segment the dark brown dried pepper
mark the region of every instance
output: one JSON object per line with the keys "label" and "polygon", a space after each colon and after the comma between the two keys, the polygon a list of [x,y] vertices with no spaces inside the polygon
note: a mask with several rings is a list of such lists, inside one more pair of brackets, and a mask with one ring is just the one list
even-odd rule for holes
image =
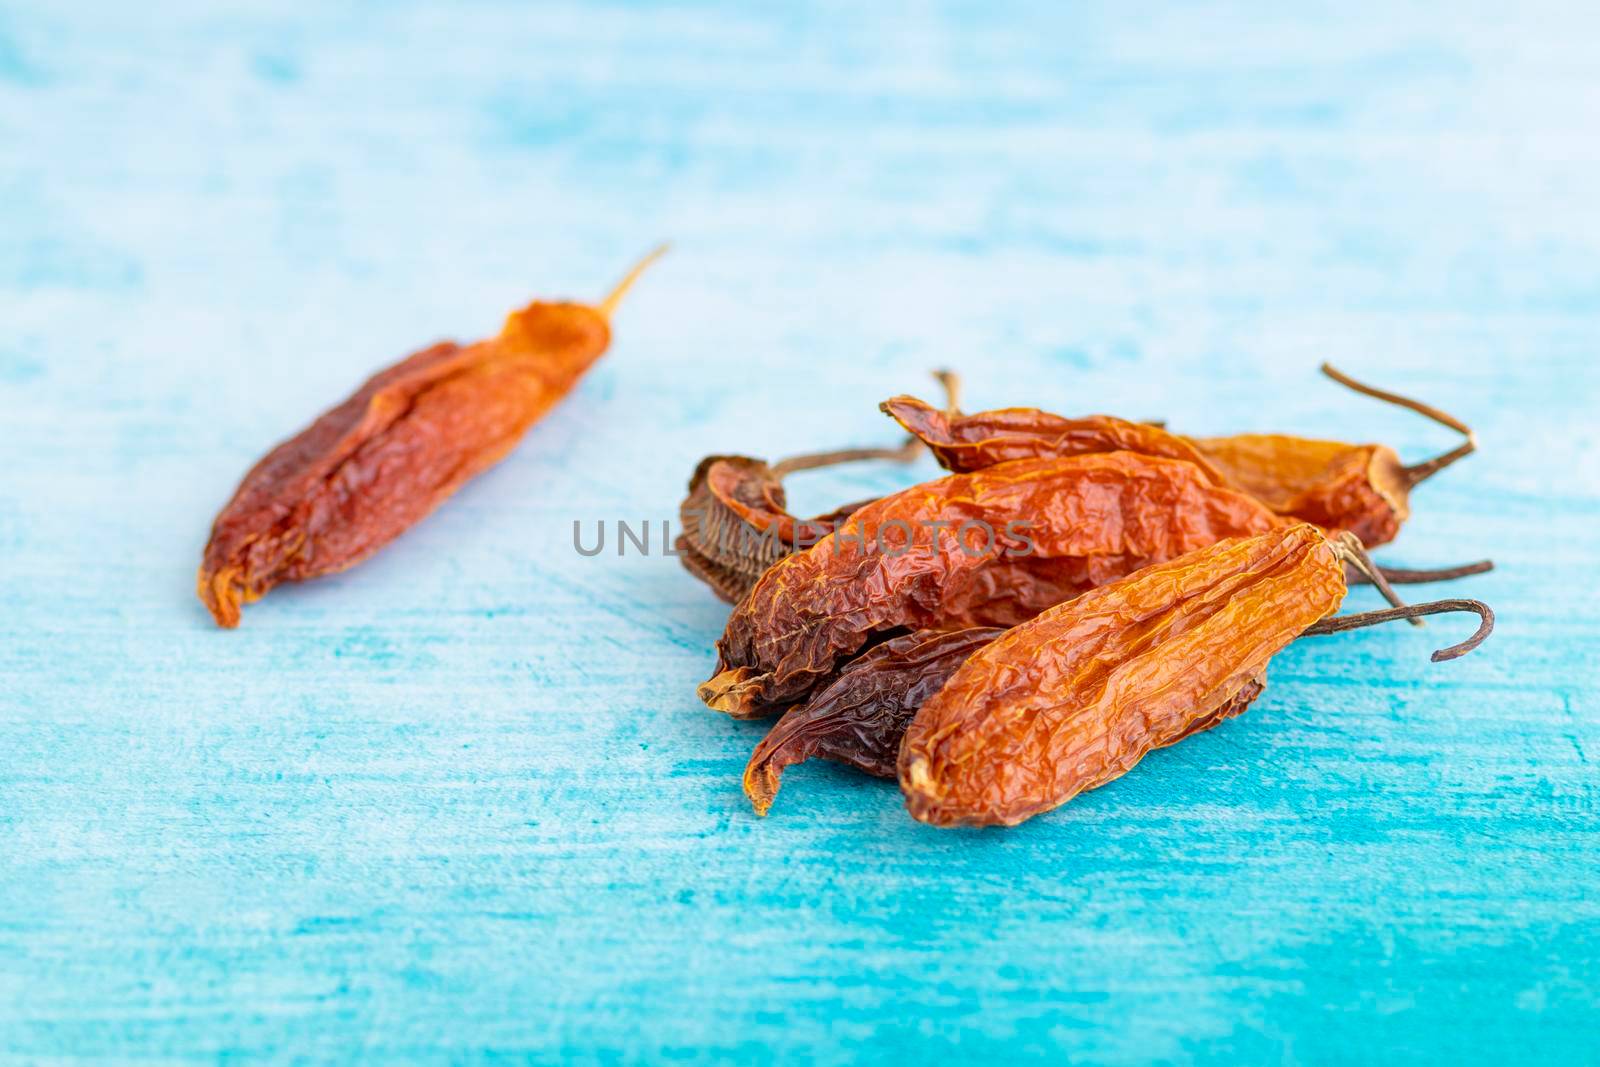
{"label": "dark brown dried pepper", "polygon": [[257,600],[276,584],[332,574],[360,563],[428,514],[467,481],[504,458],[532,424],[564,396],[610,344],[609,317],[630,285],[664,249],[659,249],[639,263],[600,305],[536,302],[509,316],[499,336],[464,347],[448,341],[423,350],[376,374],[345,401],[269,453],[248,474],[215,521],[197,578],[197,593],[220,626],[237,626],[241,604]]}
{"label": "dark brown dried pepper", "polygon": [[915,712],[974,651],[1004,632],[1001,628],[980,627],[951,631],[918,631],[883,642],[848,663],[806,703],[788,710],[755,749],[744,773],[744,788],[758,814],[765,815],[777,793],[784,769],[817,756],[849,765],[878,777],[894,778],[901,739]]}
{"label": "dark brown dried pepper", "polygon": [[1133,574],[1020,624],[973,654],[918,711],[902,743],[897,772],[912,815],[935,825],[1014,825],[1124,774],[1152,749],[1172,743],[1237,708],[1240,695],[1261,684],[1270,658],[1296,637],[1449,610],[1475,610],[1483,619],[1472,639],[1434,654],[1435,660],[1458,657],[1482,641],[1492,628],[1493,612],[1477,601],[1457,600],[1330,619],[1345,594],[1344,566],[1349,549],[1310,525],[1298,524],[1248,538],[1227,541]]}
{"label": "dark brown dried pepper", "polygon": [[699,688],[707,705],[740,718],[764,717],[806,699],[843,662],[878,637],[897,631],[1014,624],[1080,592],[1224,538],[1259,533],[1282,524],[1272,513],[1246,495],[1213,485],[1194,463],[1122,452],[1021,460],[925,483],[869,504],[816,546],[775,563],[734,610],[719,644],[716,674]]}
{"label": "dark brown dried pepper", "polygon": [[[868,500],[858,501],[802,521],[788,512],[783,480],[791,473],[850,462],[878,459],[907,463],[922,453],[921,441],[910,435],[902,445],[891,448],[856,448],[798,455],[772,464],[758,458],[740,455],[708,455],[696,466],[680,509],[681,531],[674,545],[683,566],[729,603],[736,603],[776,560],[814,544]],[[960,379],[950,371],[933,372],[945,391],[948,409],[955,410]]]}
{"label": "dark brown dried pepper", "polygon": [[1475,450],[1473,430],[1450,415],[1412,399],[1365,385],[1324,364],[1323,373],[1353,390],[1411,410],[1462,433],[1467,439],[1457,448],[1424,462],[1408,466],[1386,445],[1357,445],[1282,435],[1245,434],[1228,437],[1192,438],[1172,434],[1157,426],[1102,416],[1072,419],[1025,407],[951,417],[911,397],[896,397],[882,404],[883,410],[925,441],[944,466],[957,472],[979,469],[989,463],[1026,456],[1065,455],[1121,449],[1191,460],[1219,482],[1248,493],[1279,514],[1334,530],[1349,530],[1370,547],[1391,541],[1409,514],[1409,493],[1417,484]]}
{"label": "dark brown dried pepper", "polygon": [[867,500],[850,504],[804,521],[789,514],[782,482],[786,475],[796,470],[862,459],[883,459],[907,463],[921,452],[920,442],[912,441],[895,449],[863,449],[799,456],[773,465],[754,457],[735,455],[705,457],[696,467],[680,510],[681,531],[674,546],[684,567],[707,584],[722,599],[732,604],[745,594],[771,564],[798,549],[817,543]]}

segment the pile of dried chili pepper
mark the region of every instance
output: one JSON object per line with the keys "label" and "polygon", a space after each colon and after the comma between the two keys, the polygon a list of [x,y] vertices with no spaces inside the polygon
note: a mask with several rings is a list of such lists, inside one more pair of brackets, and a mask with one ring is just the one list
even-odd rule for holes
{"label": "pile of dried chili pepper", "polygon": [[[1190,439],[1157,425],[1101,416],[1069,418],[1023,407],[974,414],[898,396],[881,405],[951,473],[803,524],[788,516],[776,484],[785,471],[752,461],[724,468],[717,486],[703,463],[684,506],[714,496],[720,509],[717,540],[686,566],[736,603],[717,648],[718,666],[697,693],[709,707],[741,719],[779,717],[745,768],[744,788],[759,813],[767,814],[787,767],[817,756],[897,779],[913,817],[934,825],[1014,825],[1129,771],[1144,755],[1240,714],[1264,690],[1269,659],[1295,638],[1444,612],[1468,610],[1482,619],[1471,639],[1433,654],[1441,662],[1476,648],[1493,629],[1493,612],[1480,601],[1458,598],[1408,606],[1393,584],[1454,579],[1491,569],[1489,561],[1433,570],[1383,568],[1366,551],[1393,538],[1409,514],[1411,488],[1476,448],[1472,430],[1451,416],[1413,400],[1366,386],[1325,365],[1324,373],[1354,390],[1417,411],[1465,435],[1462,445],[1409,467],[1386,445],[1346,445],[1280,434]],[[1381,611],[1336,616],[1350,580],[1370,581],[1394,606]],[[772,551],[735,556],[730,547],[764,536]],[[714,575],[703,564],[716,551],[733,562]]]}

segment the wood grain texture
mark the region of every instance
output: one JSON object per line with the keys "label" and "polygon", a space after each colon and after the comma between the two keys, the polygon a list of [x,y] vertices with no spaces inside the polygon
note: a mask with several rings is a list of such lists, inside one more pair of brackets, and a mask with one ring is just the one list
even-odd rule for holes
{"label": "wood grain texture", "polygon": [[[190,4],[0,4],[0,1038],[0,1058],[701,1059],[903,1060],[912,1056],[1106,1062],[1589,1062],[1600,1056],[1600,812],[1599,541],[1600,271],[1600,94],[1593,11],[1581,4],[1154,7],[618,4],[305,6]],[[1413,459],[1448,446],[1447,434],[1317,379],[1323,359],[1473,420],[1484,452],[1417,491],[1415,519],[1384,559],[1423,566],[1493,555],[1501,569],[1469,587],[1500,610],[1500,632],[1478,655],[1433,667],[1425,654],[1466,625],[1450,620],[1302,641],[1280,658],[1255,709],[1015,832],[941,832],[910,822],[892,785],[816,764],[793,771],[771,819],[751,816],[738,777],[760,729],[707,713],[693,698],[726,611],[667,558],[574,553],[572,522],[669,519],[695,459],[715,450],[772,454],[895,438],[875,404],[947,364],[966,374],[969,407],[1017,403],[1168,419],[1180,431],[1282,430],[1391,442]],[[534,294],[596,298],[632,258],[663,237],[677,246],[618,315],[614,352],[517,453],[376,559],[342,577],[272,593],[233,634],[214,630],[190,590],[209,521],[250,462],[384,363],[439,336],[477,337]],[[912,474],[871,467],[795,479],[801,509],[897,488]]]}

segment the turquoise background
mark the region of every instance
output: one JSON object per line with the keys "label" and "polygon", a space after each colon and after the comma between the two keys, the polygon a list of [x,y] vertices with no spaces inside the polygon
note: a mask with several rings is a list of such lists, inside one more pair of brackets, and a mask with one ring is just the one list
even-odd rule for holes
{"label": "turquoise background", "polygon": [[[2,0],[0,46],[0,1059],[765,1059],[1071,1059],[1084,1062],[1574,1063],[1600,1060],[1600,861],[1597,700],[1600,347],[1600,21],[1589,4],[818,5],[45,4]],[[1015,403],[1168,419],[1180,431],[1284,430],[1392,443],[1415,459],[1453,445],[1451,434],[1320,380],[1321,359],[1457,412],[1480,427],[1483,453],[1425,485],[1390,562],[1427,566],[1492,555],[1500,569],[1457,590],[1495,603],[1501,628],[1479,655],[1435,667],[1426,652],[1468,631],[1459,617],[1299,642],[1278,658],[1258,706],[1057,812],[1009,832],[939,832],[910,822],[892,785],[819,764],[794,771],[768,820],[752,816],[737,780],[761,726],[727,722],[694,700],[726,611],[667,557],[573,552],[572,522],[670,519],[695,459],[712,450],[774,455],[895,437],[874,404],[947,364],[965,373],[969,408]],[[270,595],[230,634],[213,628],[191,591],[210,520],[252,460],[385,363],[440,336],[475,338],[533,295],[597,298],[634,257],[666,237],[677,244],[618,315],[613,352],[513,456],[365,567]],[[801,509],[883,492],[933,472],[872,466],[795,479]]]}

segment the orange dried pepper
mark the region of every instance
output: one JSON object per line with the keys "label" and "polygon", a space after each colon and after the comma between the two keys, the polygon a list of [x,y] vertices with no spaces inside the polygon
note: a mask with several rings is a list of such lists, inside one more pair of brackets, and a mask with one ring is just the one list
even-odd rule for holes
{"label": "orange dried pepper", "polygon": [[[920,631],[887,640],[850,661],[807,701],[786,711],[751,755],[744,777],[744,789],[759,814],[766,815],[776,794],[785,768],[817,756],[840,762],[879,777],[895,777],[897,753],[907,727],[920,707],[970,655],[1006,631],[991,627],[944,631]],[[1211,715],[1197,718],[1182,736],[1206,730],[1245,709],[1265,688],[1263,675]],[[1372,565],[1358,542],[1345,541],[1340,550],[1348,552],[1352,569],[1361,574]]]}
{"label": "orange dried pepper", "polygon": [[[744,790],[761,816],[769,811],[787,767],[818,757],[849,765],[878,777],[895,777],[897,755],[904,732],[920,707],[976,651],[1006,631],[991,627],[944,631],[920,631],[887,640],[851,660],[806,702],[787,710],[753,752],[744,775]],[[1265,677],[1261,675],[1212,714],[1197,717],[1179,738],[1208,729],[1244,710],[1264,689]],[[1348,554],[1350,569],[1360,574],[1372,565],[1359,543],[1342,534],[1340,551]],[[1339,627],[1372,621],[1372,614],[1326,621],[1318,626]],[[1394,617],[1407,617],[1415,610],[1401,605]]]}
{"label": "orange dried pepper", "polygon": [[879,408],[900,423],[910,434],[925,443],[943,468],[962,474],[1016,459],[1101,453],[1122,450],[1195,463],[1212,484],[1227,485],[1227,479],[1192,442],[1153,423],[1134,422],[1107,415],[1068,418],[1033,408],[1006,408],[968,414],[939,409],[911,396],[897,396],[881,403]]}
{"label": "orange dried pepper", "polygon": [[1303,633],[1327,633],[1380,621],[1455,610],[1477,611],[1483,622],[1470,640],[1433,654],[1435,660],[1454,658],[1479,645],[1493,627],[1493,613],[1479,601],[1453,600],[1330,619],[1346,593],[1345,565],[1354,543],[1333,541],[1312,525],[1297,524],[1247,538],[1226,541],[1145,569],[1038,615],[976,651],[917,712],[902,741],[898,777],[913,817],[937,825],[1014,825],[1124,774],[1148,753],[1236,713],[1263,682],[1270,657]]}
{"label": "orange dried pepper", "polygon": [[1350,530],[1371,548],[1392,540],[1409,514],[1409,494],[1417,484],[1475,450],[1474,432],[1457,418],[1412,399],[1365,385],[1324,364],[1323,373],[1353,390],[1417,412],[1466,436],[1462,445],[1430,460],[1407,466],[1389,446],[1378,444],[1357,445],[1282,435],[1245,434],[1228,437],[1192,438],[1170,433],[1160,427],[1101,416],[1072,419],[1033,409],[1016,408],[966,415],[947,415],[911,397],[897,397],[883,403],[882,409],[923,440],[947,469],[967,472],[995,462],[1027,456],[1066,455],[1121,449],[1190,460],[1218,482],[1250,494],[1278,514],[1333,530]]}
{"label": "orange dried pepper", "polygon": [[1284,435],[1254,434],[1194,439],[1195,445],[1229,480],[1279,513],[1334,530],[1349,530],[1371,548],[1392,541],[1410,514],[1410,493],[1418,484],[1476,450],[1476,437],[1471,428],[1451,415],[1407,397],[1372,388],[1323,363],[1322,372],[1351,389],[1419,413],[1462,434],[1465,440],[1455,448],[1418,464],[1406,465],[1391,447],[1380,444],[1356,445]]}
{"label": "orange dried pepper", "polygon": [[843,662],[877,637],[900,630],[1012,624],[1085,590],[1227,537],[1258,533],[1281,525],[1277,517],[1247,495],[1213,485],[1193,463],[1121,451],[1061,458],[1024,459],[936,480],[867,504],[816,546],[775,563],[736,607],[718,644],[717,673],[699,689],[707,705],[740,718],[764,717],[803,700]]}
{"label": "orange dried pepper", "polygon": [[376,374],[345,401],[269,453],[247,475],[215,521],[197,578],[197,593],[220,626],[237,626],[242,603],[253,602],[277,584],[332,574],[360,563],[428,514],[467,481],[499,461],[517,444],[527,429],[561,399],[610,344],[609,318],[631,284],[664,248],[641,261],[600,305],[536,302],[510,315],[498,336],[467,346],[446,342],[425,349]]}

